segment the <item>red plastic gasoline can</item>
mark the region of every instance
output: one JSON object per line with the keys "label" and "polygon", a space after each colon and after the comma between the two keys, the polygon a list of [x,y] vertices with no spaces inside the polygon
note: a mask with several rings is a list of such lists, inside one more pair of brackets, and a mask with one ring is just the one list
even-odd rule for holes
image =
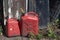
{"label": "red plastic gasoline can", "polygon": [[15,19],[12,18],[7,20],[6,32],[7,36],[9,37],[13,36],[17,36],[20,35],[20,31],[18,23],[19,22]]}
{"label": "red plastic gasoline can", "polygon": [[27,13],[23,16],[21,16],[21,22],[20,20],[22,27],[21,25],[22,30],[21,28],[22,36],[27,36],[30,32],[34,34],[35,35],[39,34],[38,33],[38,15],[34,12],[29,12]]}

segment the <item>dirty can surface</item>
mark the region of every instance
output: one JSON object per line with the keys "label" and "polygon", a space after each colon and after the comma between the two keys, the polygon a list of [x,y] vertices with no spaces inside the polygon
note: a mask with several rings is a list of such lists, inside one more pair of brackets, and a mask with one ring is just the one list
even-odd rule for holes
{"label": "dirty can surface", "polygon": [[8,19],[7,21],[6,32],[7,36],[9,37],[13,36],[17,36],[20,35],[20,31],[18,23],[19,22],[15,19]]}
{"label": "dirty can surface", "polygon": [[30,32],[34,34],[35,35],[39,34],[38,33],[38,15],[34,12],[29,12],[27,13],[23,16],[21,18],[22,28],[21,26],[22,30],[21,28],[22,36],[27,36]]}

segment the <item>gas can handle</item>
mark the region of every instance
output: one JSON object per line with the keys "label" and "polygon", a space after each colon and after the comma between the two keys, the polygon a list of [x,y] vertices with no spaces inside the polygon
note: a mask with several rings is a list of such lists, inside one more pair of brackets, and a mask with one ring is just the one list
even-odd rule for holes
{"label": "gas can handle", "polygon": [[28,12],[24,15],[27,16],[34,16],[38,17],[38,15],[34,12]]}

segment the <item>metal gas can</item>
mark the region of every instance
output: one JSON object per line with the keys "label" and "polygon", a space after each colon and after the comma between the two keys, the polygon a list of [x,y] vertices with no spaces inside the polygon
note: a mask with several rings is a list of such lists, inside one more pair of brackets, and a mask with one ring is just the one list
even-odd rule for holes
{"label": "metal gas can", "polygon": [[6,35],[9,37],[13,36],[17,36],[20,35],[20,31],[18,23],[19,22],[15,19],[11,18],[7,20],[6,32]]}
{"label": "metal gas can", "polygon": [[21,24],[21,28],[22,36],[27,36],[30,32],[34,34],[35,35],[39,34],[38,33],[38,15],[34,12],[27,12],[25,15],[21,16],[21,21],[19,21],[23,24]]}

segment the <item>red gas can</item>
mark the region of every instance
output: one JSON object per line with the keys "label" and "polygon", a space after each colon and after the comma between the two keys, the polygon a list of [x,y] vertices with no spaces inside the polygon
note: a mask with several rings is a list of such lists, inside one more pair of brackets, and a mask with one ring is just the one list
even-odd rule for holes
{"label": "red gas can", "polygon": [[19,22],[15,19],[12,18],[7,20],[6,32],[7,36],[9,37],[13,36],[17,36],[20,35],[20,31],[18,23]]}
{"label": "red gas can", "polygon": [[27,36],[30,32],[34,34],[35,35],[39,34],[38,33],[38,15],[34,12],[30,12],[26,13],[23,17],[22,15],[21,20],[22,25],[21,23],[22,27],[21,26],[22,30],[21,28],[22,36]]}

